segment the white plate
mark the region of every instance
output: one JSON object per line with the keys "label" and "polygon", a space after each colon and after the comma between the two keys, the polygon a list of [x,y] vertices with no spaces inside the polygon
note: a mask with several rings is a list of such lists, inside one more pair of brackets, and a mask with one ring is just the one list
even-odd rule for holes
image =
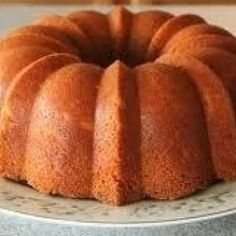
{"label": "white plate", "polygon": [[89,224],[121,226],[121,225],[130,226],[141,224],[145,224],[166,225],[183,223],[212,218],[231,214],[236,212],[236,182],[219,183],[212,186],[205,190],[186,198],[175,201],[144,201],[126,206],[122,207],[115,207],[103,204],[96,201],[72,199],[66,199],[61,197],[49,196],[40,193],[27,186],[4,180],[0,180],[0,208],[9,211],[15,212],[34,217],[46,218],[44,220],[53,220],[60,221],[60,223]]}

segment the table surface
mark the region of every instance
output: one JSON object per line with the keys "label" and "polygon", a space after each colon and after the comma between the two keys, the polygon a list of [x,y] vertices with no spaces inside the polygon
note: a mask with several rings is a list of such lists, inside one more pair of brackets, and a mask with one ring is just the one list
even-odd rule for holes
{"label": "table surface", "polygon": [[[0,6],[0,35],[3,36],[9,29],[30,23],[34,19],[39,16],[52,13],[61,14],[80,9],[93,9],[106,12],[109,8],[107,5],[102,7],[97,5],[90,6],[86,5],[79,6],[77,5],[68,5],[70,6],[62,5],[54,6],[38,5],[17,4],[11,5],[4,4]],[[199,5],[195,6],[191,5],[166,5],[168,6],[160,5],[152,8],[170,11],[176,14],[187,13],[185,12],[199,14],[207,19],[210,23],[219,25],[231,31],[236,35],[236,25],[235,21],[236,17],[236,5],[229,6],[221,5],[213,5],[209,6],[203,5]],[[218,220],[207,223],[197,225],[192,228],[183,228],[181,232],[189,233],[185,235],[217,235],[217,236],[226,235],[236,235],[236,216],[231,216],[224,220]],[[33,226],[33,222],[30,226],[27,222],[20,222],[19,225],[14,223],[14,219],[10,218],[3,221],[4,217],[2,217],[0,222],[0,235],[8,236],[19,235],[25,235],[22,230],[25,228],[25,232],[31,227],[36,227],[37,235],[44,235],[45,231],[49,232],[50,228],[43,228],[43,226]],[[149,8],[144,6],[133,6],[132,10],[136,11]],[[170,231],[167,235],[178,235]],[[209,230],[207,234],[204,233],[204,229]],[[54,228],[57,233],[56,235],[62,235]],[[160,232],[158,235],[165,235]],[[92,236],[96,234],[88,234]],[[179,235],[184,235],[179,232]],[[102,234],[105,235],[112,235],[110,234]],[[136,235],[139,233],[135,231]],[[146,235],[140,233],[139,235]],[[123,232],[122,235],[126,235]],[[69,235],[75,235],[74,233]],[[4,225],[1,223],[4,222]]]}

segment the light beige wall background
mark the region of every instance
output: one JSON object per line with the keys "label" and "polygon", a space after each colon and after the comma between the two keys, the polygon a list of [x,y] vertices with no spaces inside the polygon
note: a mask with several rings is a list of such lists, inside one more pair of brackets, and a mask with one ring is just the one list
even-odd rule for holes
{"label": "light beige wall background", "polygon": [[[53,14],[66,14],[73,11],[80,10],[85,10],[90,9],[99,11],[106,12],[112,8],[110,6],[90,5],[82,4],[84,5],[72,5],[74,4],[66,5],[61,4],[59,5],[43,5],[15,4],[2,4],[0,7],[0,39],[7,32],[11,29],[20,26],[28,24],[40,16],[44,15]],[[128,8],[135,12],[143,10],[153,9],[162,10],[171,12],[177,15],[187,13],[191,13],[200,15],[204,17],[209,23],[218,25],[223,27],[234,33],[236,36],[236,25],[235,21],[236,17],[236,5],[198,5],[180,4],[163,5],[147,6],[133,5]]]}
{"label": "light beige wall background", "polygon": [[236,0],[0,0],[0,3],[19,3],[23,2],[35,4],[39,4],[43,3],[52,4],[58,3],[65,4],[88,4],[93,3],[110,4],[114,3],[115,4],[171,4],[182,3],[203,4],[201,3],[208,4],[236,4]]}

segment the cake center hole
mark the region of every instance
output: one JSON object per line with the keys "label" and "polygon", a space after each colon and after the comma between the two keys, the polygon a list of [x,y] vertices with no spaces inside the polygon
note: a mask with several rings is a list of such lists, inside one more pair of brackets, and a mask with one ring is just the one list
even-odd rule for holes
{"label": "cake center hole", "polygon": [[104,68],[105,68],[112,64],[116,61],[118,60],[125,64],[126,65],[132,68],[133,67],[143,64],[149,61],[145,61],[145,58],[138,57],[137,55],[131,55],[133,54],[126,52],[128,51],[121,52],[117,52],[111,51],[113,52],[110,52],[101,56],[101,54],[97,59],[96,58],[94,63]]}

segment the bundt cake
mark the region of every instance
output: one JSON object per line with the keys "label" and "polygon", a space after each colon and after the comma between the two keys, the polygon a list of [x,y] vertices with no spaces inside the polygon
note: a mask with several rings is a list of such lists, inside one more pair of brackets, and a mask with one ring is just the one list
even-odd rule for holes
{"label": "bundt cake", "polygon": [[199,16],[189,14],[177,16],[161,11],[143,11],[135,14],[122,7],[117,7],[107,14],[91,11],[78,11],[65,16],[54,15],[42,17],[30,25],[11,31],[6,38],[0,41],[0,96],[1,112],[0,131],[0,176],[16,181],[24,182],[41,192],[73,198],[84,198],[95,199],[114,205],[122,205],[148,198],[163,200],[177,199],[206,188],[216,181],[235,180],[236,174],[236,39],[232,34],[221,28],[207,23]]}

